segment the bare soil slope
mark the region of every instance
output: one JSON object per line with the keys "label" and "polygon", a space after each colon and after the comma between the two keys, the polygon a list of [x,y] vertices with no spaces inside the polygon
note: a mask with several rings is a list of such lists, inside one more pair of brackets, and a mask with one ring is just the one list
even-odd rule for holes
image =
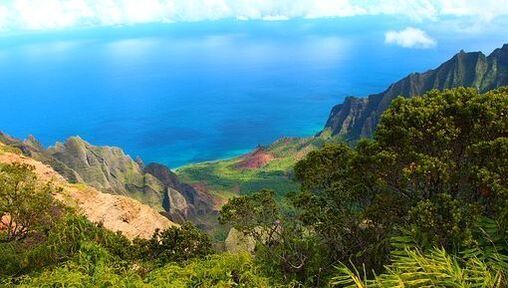
{"label": "bare soil slope", "polygon": [[156,229],[163,229],[177,225],[147,205],[128,197],[103,193],[92,187],[82,184],[70,184],[59,174],[50,167],[40,162],[28,157],[23,156],[7,149],[1,149],[7,147],[0,143],[0,163],[8,164],[16,162],[28,164],[34,166],[39,179],[44,182],[51,181],[56,185],[63,188],[63,192],[54,196],[67,205],[75,208],[92,222],[103,223],[104,227],[113,231],[121,231],[127,238],[132,239],[138,237],[148,239]]}

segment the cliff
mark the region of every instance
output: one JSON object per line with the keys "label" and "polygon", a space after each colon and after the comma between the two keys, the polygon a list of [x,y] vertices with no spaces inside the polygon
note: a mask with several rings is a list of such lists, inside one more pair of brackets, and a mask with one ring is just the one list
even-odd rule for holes
{"label": "cliff", "polygon": [[459,87],[474,87],[483,92],[502,86],[508,85],[508,43],[501,48],[496,49],[488,57],[480,52],[467,53],[462,51],[435,69],[422,73],[413,73],[391,85],[382,93],[370,95],[366,98],[347,97],[343,103],[333,108],[327,121],[324,130],[348,140],[353,140],[363,137],[370,137],[373,133],[381,115],[389,106],[392,100],[398,96],[411,97],[422,95],[426,92],[433,89],[445,89]]}
{"label": "cliff", "polygon": [[152,163],[144,168],[145,173],[152,175],[162,183],[166,187],[168,187],[167,191],[164,195],[162,203],[164,208],[169,214],[170,218],[178,221],[182,221],[186,219],[196,220],[200,216],[206,215],[213,213],[215,201],[211,195],[197,190],[191,186],[180,181],[175,173],[174,173],[166,166],[156,163]]}
{"label": "cliff", "polygon": [[32,158],[50,166],[70,183],[83,183],[107,194],[121,195],[136,199],[159,211],[165,212],[164,214],[174,221],[181,222],[188,220],[195,221],[195,216],[209,213],[214,205],[214,202],[210,195],[196,190],[189,185],[180,182],[174,173],[166,166],[154,163],[144,167],[140,158],[135,161],[118,147],[100,146],[94,146],[79,137],[72,137],[61,143],[57,143],[52,147],[45,149],[32,135],[23,142],[0,132],[0,142],[20,149],[24,155]]}
{"label": "cliff", "polygon": [[63,203],[68,206],[76,208],[77,212],[82,214],[87,217],[90,221],[103,224],[106,229],[120,232],[130,239],[138,237],[147,239],[150,238],[156,229],[165,229],[169,227],[177,225],[147,205],[143,204],[138,201],[128,197],[104,193],[94,188],[84,184],[74,184],[70,183],[62,176],[49,166],[32,158],[25,156],[7,148],[5,145],[0,143],[0,163],[6,164],[10,164],[15,162],[28,164],[34,166],[39,179],[44,182],[51,181],[55,185],[62,188],[61,192],[54,196]]}
{"label": "cliff", "polygon": [[143,171],[139,164],[134,161],[119,148],[106,146],[93,146],[79,137],[72,137],[63,143],[56,143],[54,146],[47,149],[46,154],[63,164],[67,167],[76,172],[80,181],[88,184],[106,193],[128,196],[139,200],[156,208],[162,209],[162,199],[166,187],[151,175],[146,175]]}

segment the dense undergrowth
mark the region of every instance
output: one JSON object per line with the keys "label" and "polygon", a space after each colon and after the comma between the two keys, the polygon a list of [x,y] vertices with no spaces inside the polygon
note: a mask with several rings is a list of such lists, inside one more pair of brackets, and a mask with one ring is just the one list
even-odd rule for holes
{"label": "dense undergrowth", "polygon": [[106,230],[62,206],[50,196],[58,190],[50,184],[38,184],[30,167],[19,165],[3,165],[0,170],[0,214],[3,223],[0,235],[0,274],[3,286],[40,287],[507,287],[508,278],[508,88],[503,88],[482,94],[472,89],[433,91],[424,96],[410,99],[397,98],[383,115],[374,138],[360,141],[354,145],[328,144],[312,151],[295,166],[291,176],[299,185],[285,197],[267,189],[233,198],[222,208],[219,219],[221,223],[232,226],[256,242],[256,249],[250,253],[232,254],[214,251],[209,237],[189,224],[156,233],[151,239],[130,241],[121,235]]}

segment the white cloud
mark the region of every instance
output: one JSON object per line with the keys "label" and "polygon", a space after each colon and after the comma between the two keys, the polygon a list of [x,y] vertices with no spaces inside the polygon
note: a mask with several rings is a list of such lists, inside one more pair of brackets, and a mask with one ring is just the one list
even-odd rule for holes
{"label": "white cloud", "polygon": [[504,15],[508,15],[508,4],[506,0],[486,0],[478,1],[474,0],[470,1],[458,0],[448,0],[446,1],[440,1],[440,9],[442,15],[463,16],[470,16],[477,17],[481,21],[490,21],[495,18]]}
{"label": "white cloud", "polygon": [[313,18],[336,17],[342,17],[355,16],[367,14],[367,10],[360,6],[351,4],[349,0],[317,0],[313,1],[310,1],[311,3],[307,13],[303,17],[312,19]]}
{"label": "white cloud", "polygon": [[411,27],[408,27],[400,31],[388,31],[385,35],[385,43],[391,44],[395,44],[401,46],[405,48],[431,48],[436,46],[437,42],[433,39],[425,32],[419,29]]}
{"label": "white cloud", "polygon": [[7,19],[9,11],[8,10],[5,6],[0,6],[0,30],[1,30],[5,29],[8,23],[8,19]]}
{"label": "white cloud", "polygon": [[403,17],[418,22],[429,20],[434,21],[442,17],[469,17],[483,22],[487,22],[499,17],[508,15],[508,6],[505,0],[392,0],[0,0],[0,29],[7,30],[32,30],[49,29],[82,26],[95,26],[142,23],[215,20],[219,19],[264,20],[281,20],[299,18],[351,17],[361,15],[386,15]]}
{"label": "white cloud", "polygon": [[284,15],[269,15],[262,17],[262,20],[269,21],[285,21],[290,19],[290,18]]}

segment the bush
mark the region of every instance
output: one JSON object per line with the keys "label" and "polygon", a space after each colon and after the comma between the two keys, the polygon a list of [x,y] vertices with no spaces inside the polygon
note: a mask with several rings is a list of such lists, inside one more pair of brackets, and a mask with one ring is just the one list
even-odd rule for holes
{"label": "bush", "polygon": [[220,287],[277,287],[277,283],[271,283],[267,277],[262,276],[259,270],[254,263],[252,257],[248,254],[219,254],[210,256],[203,260],[194,260],[187,265],[182,267],[175,264],[170,264],[154,271],[147,277],[146,282],[155,287]]}
{"label": "bush", "polygon": [[212,253],[212,244],[208,235],[200,230],[190,223],[185,223],[179,227],[171,227],[163,231],[157,230],[154,234],[151,239],[147,240],[139,239],[134,240],[134,248],[137,258],[156,262],[161,265],[171,262],[181,262],[195,258],[201,258]]}

